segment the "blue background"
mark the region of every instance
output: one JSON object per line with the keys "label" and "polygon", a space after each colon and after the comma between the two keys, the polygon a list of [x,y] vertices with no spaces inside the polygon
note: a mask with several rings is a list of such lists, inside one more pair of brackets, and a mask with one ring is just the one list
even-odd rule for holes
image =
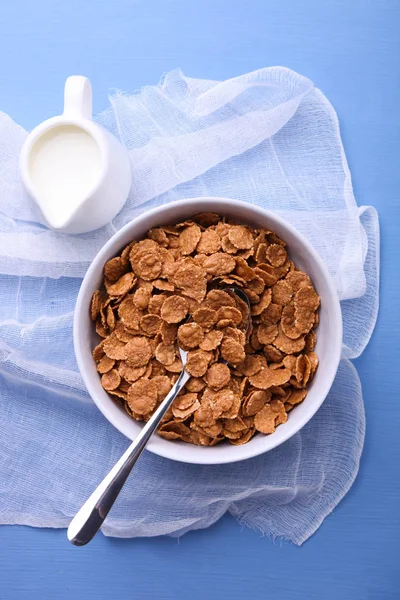
{"label": "blue background", "polygon": [[85,74],[93,80],[95,112],[107,107],[107,88],[117,87],[130,91],[158,81],[162,73],[179,66],[189,76],[223,79],[268,65],[286,65],[311,78],[327,95],[338,113],[358,204],[372,204],[380,211],[382,239],[381,313],[373,339],[357,365],[363,385],[367,418],[367,436],[359,475],[351,491],[313,537],[301,549],[287,543],[273,542],[239,526],[229,515],[208,530],[189,533],[179,541],[167,538],[128,540],[105,539],[101,534],[86,548],[74,548],[67,543],[64,531],[38,530],[21,527],[0,527],[0,599],[125,599],[238,598],[384,600],[400,598],[400,498],[399,457],[400,438],[399,359],[399,270],[398,265],[400,165],[399,161],[400,3],[396,0],[205,0],[36,0],[15,0],[2,3],[0,23],[0,108],[28,129],[61,110],[63,82],[69,74]]}

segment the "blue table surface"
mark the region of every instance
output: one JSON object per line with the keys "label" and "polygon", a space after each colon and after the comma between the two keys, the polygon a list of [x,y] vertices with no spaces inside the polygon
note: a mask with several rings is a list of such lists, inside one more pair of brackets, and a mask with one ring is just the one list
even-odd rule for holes
{"label": "blue table surface", "polygon": [[61,109],[63,81],[69,74],[87,74],[93,82],[95,112],[107,107],[107,88],[116,87],[129,91],[158,81],[162,73],[179,66],[189,76],[223,79],[269,65],[286,65],[311,78],[324,91],[338,112],[344,143],[359,204],[373,204],[380,212],[382,240],[381,312],[372,341],[357,364],[364,390],[367,421],[366,442],[358,478],[350,492],[317,532],[302,548],[272,541],[240,526],[228,515],[208,530],[188,533],[179,541],[168,538],[125,540],[107,539],[100,535],[86,548],[74,548],[67,543],[64,531],[11,527],[0,527],[0,599],[125,599],[238,598],[381,600],[400,598],[400,503],[399,450],[400,408],[397,376],[399,360],[399,256],[400,218],[399,111],[400,3],[396,0],[279,0],[196,0],[111,0],[17,1],[2,2],[0,25],[0,108],[28,129]]}

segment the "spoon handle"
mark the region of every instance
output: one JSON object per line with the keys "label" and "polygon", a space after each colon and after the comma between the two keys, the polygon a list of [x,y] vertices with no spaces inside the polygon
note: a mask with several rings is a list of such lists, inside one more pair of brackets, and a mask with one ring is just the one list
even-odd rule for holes
{"label": "spoon handle", "polygon": [[78,546],[82,546],[88,543],[94,536],[102,524],[114,503],[131,471],[147,444],[150,438],[159,425],[167,410],[190,377],[184,369],[179,378],[151,418],[142,429],[140,433],[84,504],[72,520],[68,528],[67,535],[70,542]]}

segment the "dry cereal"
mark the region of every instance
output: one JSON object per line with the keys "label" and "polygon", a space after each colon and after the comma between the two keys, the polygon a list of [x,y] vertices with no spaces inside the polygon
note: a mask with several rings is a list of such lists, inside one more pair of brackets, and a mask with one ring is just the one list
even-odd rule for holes
{"label": "dry cereal", "polygon": [[[214,213],[202,213],[181,223],[152,228],[143,240],[133,241],[105,264],[103,286],[93,294],[89,311],[97,333],[102,339],[92,352],[103,387],[135,419],[147,421],[172,388],[183,368],[177,345],[187,352],[186,370],[192,376],[164,416],[158,433],[166,439],[182,441],[202,446],[212,446],[225,440],[235,445],[247,443],[257,432],[268,435],[287,420],[289,412],[307,397],[307,389],[319,364],[315,352],[320,300],[307,274],[298,269],[290,258],[284,241],[271,231],[231,222]],[[248,296],[251,306],[251,317],[247,304],[233,292],[232,287],[241,288]]]}
{"label": "dry cereal", "polygon": [[161,310],[161,315],[162,319],[168,323],[178,323],[184,319],[189,309],[189,305],[187,299],[178,295],[174,295],[166,298],[162,305]]}
{"label": "dry cereal", "polygon": [[111,370],[102,375],[101,382],[102,387],[106,390],[108,391],[116,389],[120,385],[121,381],[121,377],[116,369],[111,369]]}
{"label": "dry cereal", "polygon": [[177,337],[179,345],[185,350],[186,350],[198,347],[204,339],[204,331],[199,324],[192,322],[181,325],[178,329]]}

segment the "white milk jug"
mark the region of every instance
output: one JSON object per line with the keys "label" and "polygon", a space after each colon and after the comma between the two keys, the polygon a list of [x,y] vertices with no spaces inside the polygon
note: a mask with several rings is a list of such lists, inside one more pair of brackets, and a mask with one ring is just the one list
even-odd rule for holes
{"label": "white milk jug", "polygon": [[81,233],[91,231],[109,223],[121,209],[127,198],[131,185],[131,168],[128,154],[124,147],[106,130],[92,121],[92,93],[90,81],[86,77],[72,76],[66,80],[64,95],[64,110],[63,114],[43,122],[30,133],[23,146],[20,157],[20,172],[24,187],[39,208],[46,224],[51,228],[68,233]]}

